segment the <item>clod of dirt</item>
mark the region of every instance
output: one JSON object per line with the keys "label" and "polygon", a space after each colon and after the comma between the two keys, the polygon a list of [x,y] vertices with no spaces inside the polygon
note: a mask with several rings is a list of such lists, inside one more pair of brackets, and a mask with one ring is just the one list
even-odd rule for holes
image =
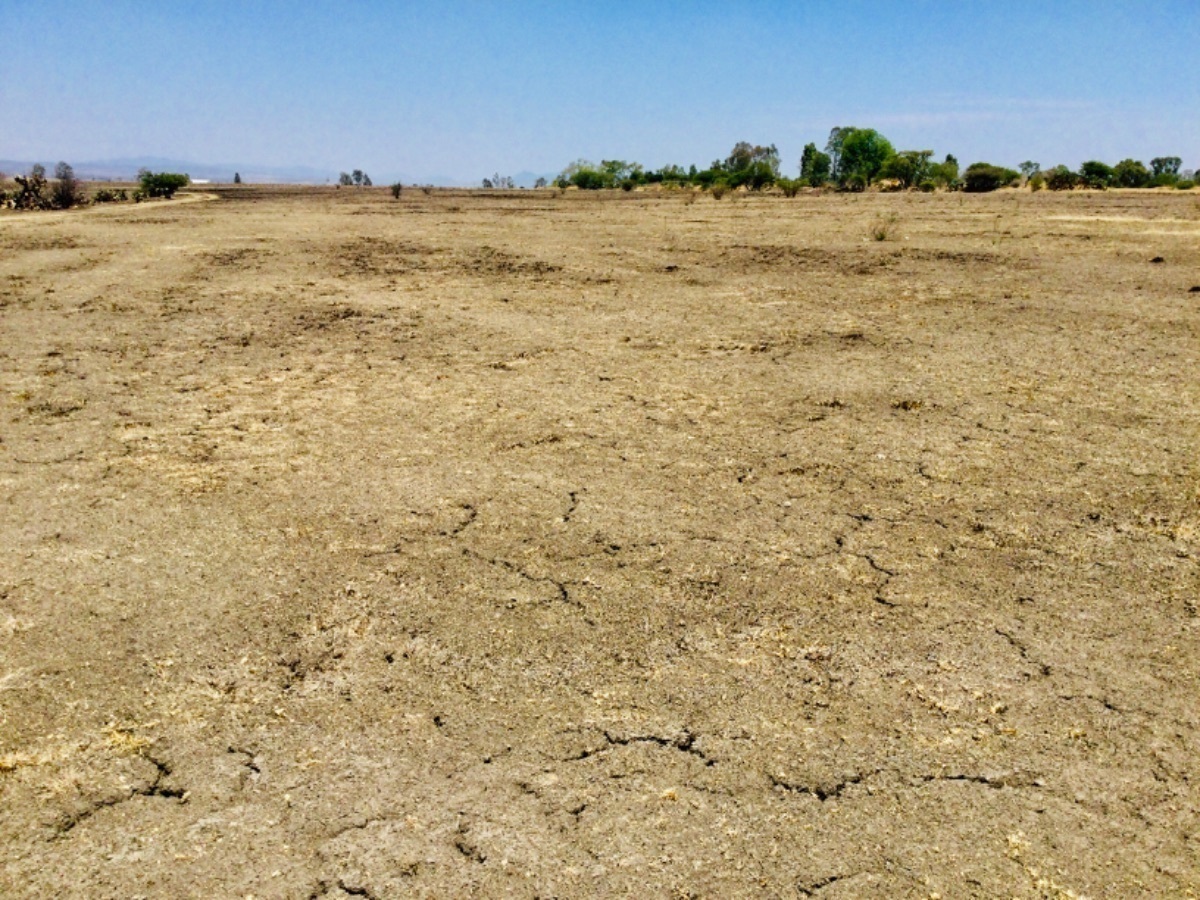
{"label": "clod of dirt", "polygon": [[1152,263],[1162,263],[1166,260],[1161,256],[1156,256],[1149,261]]}
{"label": "clod of dirt", "polygon": [[1200,293],[1200,285],[1195,285],[1189,288],[1189,293]]}
{"label": "clod of dirt", "polygon": [[894,408],[906,411],[913,411],[922,408],[924,404],[923,400],[915,399],[904,399],[893,402],[892,406]]}

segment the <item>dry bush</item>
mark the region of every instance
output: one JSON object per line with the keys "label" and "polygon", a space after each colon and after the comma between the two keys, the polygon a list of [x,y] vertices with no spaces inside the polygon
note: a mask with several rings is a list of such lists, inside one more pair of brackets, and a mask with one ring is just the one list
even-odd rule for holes
{"label": "dry bush", "polygon": [[897,222],[897,218],[894,213],[878,219],[872,224],[869,230],[869,234],[872,239],[879,242],[886,241],[894,238]]}

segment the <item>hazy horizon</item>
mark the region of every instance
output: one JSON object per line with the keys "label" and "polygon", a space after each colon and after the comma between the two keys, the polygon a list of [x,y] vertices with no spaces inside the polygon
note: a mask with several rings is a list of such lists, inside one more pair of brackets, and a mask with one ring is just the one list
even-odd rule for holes
{"label": "hazy horizon", "polygon": [[1194,48],[1200,45],[1200,7],[1186,2],[1159,3],[1152,9],[1065,1],[1048,10],[1031,3],[951,5],[938,3],[670,4],[647,9],[628,3],[443,4],[433,11],[411,3],[366,2],[298,8],[282,3],[162,3],[150,10],[119,0],[99,11],[84,3],[8,3],[0,13],[3,33],[20,34],[0,61],[0,159],[47,161],[153,157],[264,168],[365,169],[376,181],[402,173],[414,181],[438,177],[470,183],[494,172],[556,173],[575,158],[636,160],[653,169],[668,163],[707,165],[741,140],[779,146],[785,173],[794,175],[804,143],[822,145],[833,126],[875,127],[897,146],[1014,166],[1025,158],[1051,165],[1177,155],[1188,169],[1200,166],[1200,104]]}

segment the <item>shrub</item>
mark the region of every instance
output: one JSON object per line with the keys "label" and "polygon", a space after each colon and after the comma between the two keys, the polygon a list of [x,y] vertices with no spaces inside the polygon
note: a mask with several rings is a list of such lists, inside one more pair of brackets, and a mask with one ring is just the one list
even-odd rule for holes
{"label": "shrub", "polygon": [[401,195],[403,186],[401,182],[397,182],[392,184],[390,188],[392,195],[395,199],[399,199]]}
{"label": "shrub", "polygon": [[141,188],[140,193],[149,198],[161,197],[169,199],[174,196],[175,192],[189,184],[190,180],[188,174],[176,173],[154,173],[148,170],[144,170],[138,175]]}
{"label": "shrub", "polygon": [[729,183],[722,181],[713,181],[711,187],[711,191],[712,195],[715,200],[720,200],[729,192],[730,188]]}
{"label": "shrub", "polygon": [[1045,178],[1046,187],[1054,191],[1070,190],[1075,187],[1078,179],[1077,175],[1065,166],[1060,165],[1046,173]]}
{"label": "shrub", "polygon": [[1029,178],[1028,183],[1031,192],[1036,192],[1045,188],[1046,184],[1046,177],[1039,172],[1034,174]]}
{"label": "shrub", "polygon": [[1173,187],[1179,180],[1178,175],[1169,172],[1153,175],[1146,185],[1153,187]]}
{"label": "shrub", "polygon": [[969,192],[990,192],[1012,183],[1019,178],[1019,174],[1012,170],[982,162],[978,162],[968,167],[964,174],[964,191]]}
{"label": "shrub", "polygon": [[846,178],[843,185],[845,190],[856,193],[865,191],[867,184],[867,180],[865,176],[861,174],[855,173]]}
{"label": "shrub", "polygon": [[926,179],[919,184],[919,190],[926,193],[930,193],[936,191],[936,183],[932,180]]}
{"label": "shrub", "polygon": [[797,196],[802,185],[800,180],[796,180],[784,178],[779,178],[776,183],[783,193],[785,197],[792,198]]}
{"label": "shrub", "polygon": [[1196,185],[1196,181],[1189,179],[1184,179],[1176,182],[1175,187],[1180,190],[1192,190]]}
{"label": "shrub", "polygon": [[636,184],[635,180],[632,178],[625,178],[620,183],[621,189],[626,192],[631,192]]}
{"label": "shrub", "polygon": [[115,190],[106,188],[101,188],[95,192],[92,198],[92,202],[97,204],[128,201],[128,196],[126,189]]}
{"label": "shrub", "polygon": [[574,172],[570,177],[570,183],[583,190],[598,190],[606,187],[606,181],[605,174],[595,169],[581,168]]}
{"label": "shrub", "polygon": [[35,210],[48,209],[52,203],[45,193],[47,186],[44,167],[39,164],[34,164],[27,176],[16,176],[14,180],[18,185],[18,190],[11,195],[12,204],[16,209]]}

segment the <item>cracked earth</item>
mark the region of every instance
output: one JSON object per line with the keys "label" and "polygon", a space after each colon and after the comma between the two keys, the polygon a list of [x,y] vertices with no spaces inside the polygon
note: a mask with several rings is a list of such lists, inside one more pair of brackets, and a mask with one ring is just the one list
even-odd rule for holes
{"label": "cracked earth", "polygon": [[[1185,897],[1200,893],[1199,624],[1200,573],[1200,202],[1184,192],[703,198],[676,195],[422,192],[217,188],[214,200],[0,217],[0,887],[3,897],[385,898],[414,896]],[[869,240],[871,222],[894,214],[895,239]]]}

